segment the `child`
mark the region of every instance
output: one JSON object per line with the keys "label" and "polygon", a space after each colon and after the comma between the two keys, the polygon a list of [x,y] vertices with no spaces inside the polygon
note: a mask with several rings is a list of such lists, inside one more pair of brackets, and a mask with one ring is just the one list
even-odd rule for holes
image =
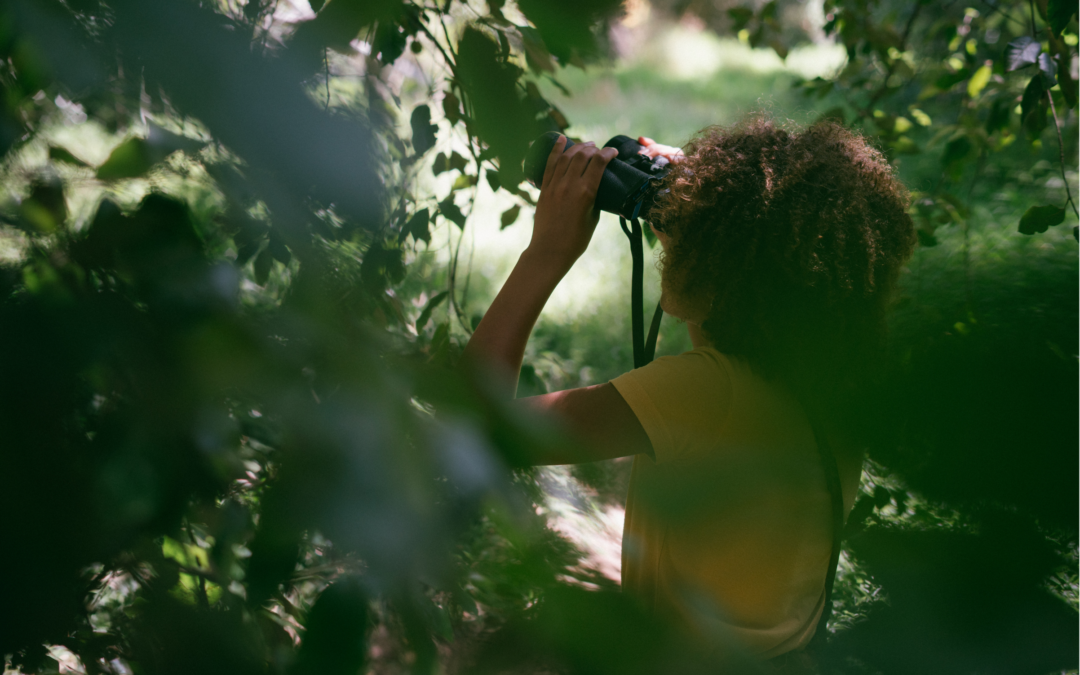
{"label": "child", "polygon": [[[722,650],[730,638],[764,660],[806,647],[822,614],[833,532],[831,504],[811,423],[814,419],[837,460],[845,514],[855,501],[863,454],[850,413],[862,392],[882,345],[885,310],[900,270],[915,245],[907,193],[884,158],[858,135],[830,122],[790,131],[763,117],[754,117],[733,128],[706,128],[681,152],[642,138],[647,153],[675,160],[652,224],[661,244],[662,307],[687,325],[694,349],[678,356],[664,357],[603,384],[523,399],[522,404],[560,417],[583,442],[580,448],[555,451],[535,463],[574,463],[634,455],[623,541],[623,586],[654,611],[680,622]],[[593,205],[600,178],[616,151],[582,142],[565,151],[561,138],[548,159],[530,243],[470,340],[465,354],[503,370],[502,390],[512,398],[529,334],[550,293],[587,247],[599,217]]]}

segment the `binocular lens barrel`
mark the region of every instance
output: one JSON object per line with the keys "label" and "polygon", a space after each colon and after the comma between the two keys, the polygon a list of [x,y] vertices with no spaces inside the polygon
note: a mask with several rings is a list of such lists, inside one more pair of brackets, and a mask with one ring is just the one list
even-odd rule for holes
{"label": "binocular lens barrel", "polygon": [[[623,216],[627,218],[644,217],[652,202],[653,180],[662,177],[666,172],[662,167],[667,162],[659,163],[639,153],[644,147],[626,136],[618,135],[608,141],[604,147],[614,147],[620,154],[607,165],[597,192],[596,205],[598,209]],[[548,158],[560,134],[547,131],[535,140],[528,151],[524,163],[524,171],[527,178],[536,188],[541,188]],[[646,163],[651,173],[634,166]],[[575,144],[568,138],[564,151]]]}

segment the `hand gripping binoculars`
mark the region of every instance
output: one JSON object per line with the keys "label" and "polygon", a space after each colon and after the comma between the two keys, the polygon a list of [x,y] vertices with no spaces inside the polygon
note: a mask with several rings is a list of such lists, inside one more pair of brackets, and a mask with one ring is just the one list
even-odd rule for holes
{"label": "hand gripping binoculars", "polygon": [[[619,215],[628,220],[639,218],[649,220],[648,216],[658,196],[668,190],[659,188],[661,180],[670,170],[668,159],[661,157],[651,158],[639,152],[645,148],[627,136],[616,135],[603,146],[615,148],[619,154],[607,165],[597,191],[596,204],[597,209]],[[541,187],[548,157],[560,134],[546,131],[533,142],[526,155],[524,162],[524,171],[527,179],[537,188]],[[567,138],[566,150],[575,144]]]}
{"label": "hand gripping binoculars", "polygon": [[[652,158],[640,153],[645,148],[629,137],[617,134],[604,145],[618,150],[618,155],[608,163],[598,188],[595,204],[597,208],[620,216],[620,224],[630,243],[633,264],[631,279],[632,325],[632,339],[635,368],[644,366],[653,359],[663,311],[658,302],[647,336],[644,329],[643,300],[643,231],[639,219],[651,220],[650,215],[658,197],[667,192],[667,188],[662,188],[662,179],[671,171],[668,160],[662,157]],[[535,140],[527,152],[524,162],[524,171],[527,179],[537,188],[541,188],[547,161],[559,134],[555,132],[546,132]],[[566,149],[575,144],[567,139]]]}

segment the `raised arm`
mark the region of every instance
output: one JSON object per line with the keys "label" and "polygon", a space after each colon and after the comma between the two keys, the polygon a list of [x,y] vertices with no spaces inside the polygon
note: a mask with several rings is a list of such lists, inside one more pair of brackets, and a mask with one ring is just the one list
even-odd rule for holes
{"label": "raised arm", "polygon": [[[600,215],[594,208],[596,193],[604,169],[617,152],[612,148],[599,149],[590,143],[576,144],[564,153],[566,138],[559,138],[548,158],[535,217],[531,241],[473,334],[464,351],[463,360],[489,369],[499,391],[509,399],[515,398],[518,378],[527,341],[539,315],[554,289],[588,246]],[[522,399],[518,405],[553,415],[580,443],[574,447],[552,449],[549,456],[531,458],[535,464],[574,463],[651,452],[649,440],[633,412],[610,383]]]}
{"label": "raised arm", "polygon": [[594,209],[597,188],[606,165],[618,153],[613,149],[599,149],[588,143],[576,144],[564,153],[566,138],[560,136],[548,159],[536,210],[531,242],[520,257],[511,274],[473,334],[463,354],[466,360],[484,364],[496,372],[500,388],[509,399],[514,397],[526,344],[536,320],[554,289],[588,246],[599,218],[599,212]]}

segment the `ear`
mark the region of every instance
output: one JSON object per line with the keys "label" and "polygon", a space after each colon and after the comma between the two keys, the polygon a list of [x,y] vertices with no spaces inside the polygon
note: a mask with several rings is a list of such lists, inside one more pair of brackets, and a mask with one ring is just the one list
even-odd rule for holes
{"label": "ear", "polygon": [[670,240],[670,236],[658,229],[651,223],[648,224],[653,233],[660,242],[665,251],[667,251]]}

